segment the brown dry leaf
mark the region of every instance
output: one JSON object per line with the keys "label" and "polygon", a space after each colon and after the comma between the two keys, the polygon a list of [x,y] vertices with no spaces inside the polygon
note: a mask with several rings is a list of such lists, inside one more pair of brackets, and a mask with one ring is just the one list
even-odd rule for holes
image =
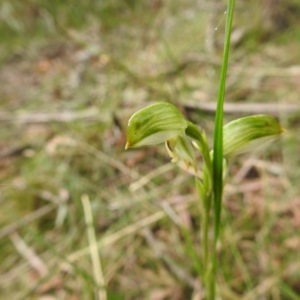
{"label": "brown dry leaf", "polygon": [[298,206],[299,207],[295,207],[293,211],[293,216],[291,221],[292,223],[295,227],[300,228],[300,207]]}
{"label": "brown dry leaf", "polygon": [[164,289],[157,289],[151,292],[150,296],[149,297],[150,300],[162,300],[166,299],[179,300],[184,299],[183,297],[183,293],[182,289],[178,286],[173,286],[175,287],[171,287]]}
{"label": "brown dry leaf", "polygon": [[109,55],[107,54],[101,54],[98,58],[97,62],[102,66],[104,67],[105,66],[109,63],[111,59]]}
{"label": "brown dry leaf", "polygon": [[149,300],[163,300],[170,296],[170,289],[166,289],[160,288],[162,289],[156,289],[152,290],[149,296]]}
{"label": "brown dry leaf", "polygon": [[300,238],[297,236],[293,236],[295,237],[292,237],[286,240],[285,243],[286,247],[290,248],[291,249],[296,250],[300,248]]}
{"label": "brown dry leaf", "polygon": [[51,295],[44,295],[40,297],[39,296],[38,300],[57,300],[57,298]]}
{"label": "brown dry leaf", "polygon": [[63,136],[59,135],[60,136],[56,136],[50,140],[47,144],[45,149],[48,154],[53,156],[54,155],[58,154],[59,151],[62,146],[66,147],[71,146],[76,146],[76,141],[73,139],[67,136]]}
{"label": "brown dry leaf", "polygon": [[45,58],[37,62],[33,67],[33,73],[35,73],[37,75],[47,74],[52,71],[57,72],[55,73],[65,72],[68,70],[68,66],[66,65],[62,59],[55,58],[51,59]]}
{"label": "brown dry leaf", "polygon": [[45,74],[46,73],[51,69],[52,65],[51,61],[47,59],[42,59],[44,60],[40,60],[34,67],[34,71],[41,74]]}
{"label": "brown dry leaf", "polygon": [[60,275],[58,275],[51,278],[51,279],[43,284],[37,289],[37,293],[42,294],[46,293],[52,290],[56,290],[62,288],[64,283],[64,276]]}

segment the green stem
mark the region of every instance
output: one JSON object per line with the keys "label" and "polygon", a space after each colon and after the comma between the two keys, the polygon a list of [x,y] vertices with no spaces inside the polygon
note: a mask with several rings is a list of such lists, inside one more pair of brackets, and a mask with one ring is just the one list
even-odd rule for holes
{"label": "green stem", "polygon": [[203,224],[202,223],[203,229],[203,239],[204,265],[206,272],[206,278],[207,276],[207,272],[209,265],[209,214],[211,206],[211,197],[205,200],[207,200],[207,205],[204,209]]}
{"label": "green stem", "polygon": [[207,299],[211,300],[215,300],[216,277],[217,259],[216,247],[219,236],[222,204],[223,182],[223,110],[225,94],[225,90],[227,70],[229,55],[230,41],[232,24],[235,0],[228,0],[227,9],[226,27],[224,45],[224,50],[220,81],[216,113],[215,122],[214,140],[213,163],[213,183],[214,205],[214,238],[212,256],[211,272],[209,278],[210,281],[208,295]]}
{"label": "green stem", "polygon": [[203,171],[203,180],[201,181],[196,178],[196,185],[202,209],[201,234],[202,252],[202,256],[204,273],[202,279],[204,279],[204,283],[207,291],[209,290],[210,284],[210,279],[209,281],[210,273],[210,249],[209,236],[210,212],[212,204],[212,164],[207,141],[204,133],[200,131],[198,127],[192,123],[188,121],[188,126],[186,130],[186,134],[196,142],[201,153],[203,157],[204,162]]}
{"label": "green stem", "polygon": [[196,185],[201,206],[201,249],[202,247],[201,256],[202,260],[203,270],[201,278],[203,280],[206,290],[210,289],[209,288],[209,280],[208,280],[210,272],[209,273],[210,255],[210,251],[211,247],[210,246],[209,235],[210,213],[212,201],[212,195],[211,190],[208,190],[208,185],[203,182],[208,181],[204,178],[209,176],[206,165],[204,165],[203,180],[196,178]]}

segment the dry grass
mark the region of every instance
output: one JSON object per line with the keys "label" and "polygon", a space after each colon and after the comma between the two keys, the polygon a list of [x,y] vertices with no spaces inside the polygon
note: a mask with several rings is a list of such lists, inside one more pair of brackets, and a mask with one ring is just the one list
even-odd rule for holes
{"label": "dry grass", "polygon": [[[98,299],[102,292],[101,282],[105,281],[107,299],[203,299],[202,283],[197,278],[198,263],[193,252],[200,252],[200,213],[192,179],[169,161],[163,147],[124,152],[124,128],[131,112],[154,101],[169,100],[183,109],[189,118],[212,133],[213,115],[196,107],[197,103],[212,102],[216,99],[224,23],[223,19],[224,3],[206,3],[184,0],[179,3],[157,0],[140,4],[136,1],[112,1],[81,3],[76,9],[69,3],[48,7],[46,2],[21,4],[17,1],[5,1],[0,6],[0,14],[5,21],[0,28],[3,38],[0,75],[0,104],[2,116],[0,130],[0,201],[1,205],[0,234],[0,299]],[[219,246],[220,270],[218,277],[218,290],[223,299],[300,299],[299,249],[300,245],[299,148],[299,109],[293,112],[279,111],[278,116],[287,131],[282,139],[266,149],[249,157],[239,157],[232,163],[229,181],[225,191],[222,236]],[[300,9],[296,1],[288,1],[279,8],[271,1],[237,1],[235,24],[235,38],[232,49],[227,92],[228,101],[239,104],[271,103],[297,105],[300,92],[299,79],[300,33],[292,12]],[[86,224],[81,198],[88,196],[95,227]],[[102,269],[96,271],[90,257],[97,261],[92,232],[96,235]],[[226,115],[229,121],[246,111]],[[190,244],[186,239],[181,227],[188,229]],[[11,10],[10,17],[3,18],[8,6]],[[274,25],[274,18],[281,18],[280,26]]]}

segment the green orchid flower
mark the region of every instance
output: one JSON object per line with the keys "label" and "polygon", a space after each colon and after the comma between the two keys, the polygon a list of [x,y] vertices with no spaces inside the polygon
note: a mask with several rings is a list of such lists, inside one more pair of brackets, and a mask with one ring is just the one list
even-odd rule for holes
{"label": "green orchid flower", "polygon": [[284,130],[279,124],[277,120],[273,117],[268,115],[255,115],[241,118],[233,121],[224,126],[223,136],[224,144],[223,153],[224,157],[232,157],[232,156],[250,151],[279,136]]}
{"label": "green orchid flower", "polygon": [[[158,102],[158,103],[148,106],[136,112],[128,121],[127,134],[127,141],[125,149],[132,148],[136,148],[141,146],[158,144],[164,142],[168,153],[172,162],[178,162],[179,166],[191,173],[199,177],[201,172],[198,169],[192,146],[200,151],[205,163],[204,170],[205,176],[204,180],[207,184],[207,190],[211,190],[212,166],[212,150],[210,153],[205,133],[199,129],[196,125],[186,120],[175,105],[165,102]],[[265,142],[273,139],[279,135],[284,131],[274,117],[267,115],[257,115],[253,116],[245,117],[233,121],[224,126],[223,143],[223,148],[224,158],[227,159],[235,155],[252,150]]]}
{"label": "green orchid flower", "polygon": [[183,161],[185,162],[187,171],[192,166],[196,172],[197,170],[197,166],[193,151],[192,146],[185,133],[188,126],[188,121],[186,121],[176,106],[166,102],[158,102],[158,103],[145,107],[134,114],[128,121],[127,134],[127,141],[125,149],[138,147],[146,145],[153,145],[165,142],[166,148],[170,157],[172,158],[172,162]]}

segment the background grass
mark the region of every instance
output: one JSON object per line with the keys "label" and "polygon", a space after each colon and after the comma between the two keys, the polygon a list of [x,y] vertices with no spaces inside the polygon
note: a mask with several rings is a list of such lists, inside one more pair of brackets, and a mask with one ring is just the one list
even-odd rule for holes
{"label": "background grass", "polygon": [[[155,101],[171,101],[180,107],[190,119],[206,129],[208,136],[212,136],[213,114],[199,109],[201,103],[216,101],[223,41],[225,2],[166,1],[76,1],[15,1],[1,1],[0,8],[1,63],[0,76],[0,201],[1,205],[0,232],[0,299],[80,299],[97,299],[97,284],[94,277],[81,198],[86,193],[91,202],[108,299],[202,299],[202,287],[197,278],[197,262],[193,256],[192,246],[200,253],[200,213],[192,178],[181,172],[169,159],[163,147],[124,151],[125,138],[124,131],[129,116],[139,108]],[[278,116],[287,131],[282,139],[261,152],[236,159],[232,165],[229,181],[225,191],[221,238],[218,250],[222,265],[218,275],[219,291],[223,299],[300,299],[299,232],[300,225],[299,170],[299,112],[288,113],[283,109]],[[237,1],[236,7],[226,101],[244,105],[265,103],[290,105],[299,103],[300,28],[298,18],[300,7],[297,1],[288,0],[281,3],[274,1]],[[61,122],[62,112],[70,112],[76,121]],[[192,245],[186,242],[180,226],[188,228]],[[247,113],[248,105],[237,115],[225,114],[226,121]],[[43,121],[37,121],[36,112],[41,113]]]}

